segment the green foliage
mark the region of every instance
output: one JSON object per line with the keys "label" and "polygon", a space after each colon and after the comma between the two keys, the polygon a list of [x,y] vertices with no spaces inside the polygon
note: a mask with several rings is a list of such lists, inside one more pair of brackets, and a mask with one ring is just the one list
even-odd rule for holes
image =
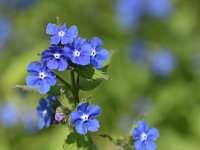
{"label": "green foliage", "polygon": [[93,143],[92,138],[88,135],[81,135],[79,134],[75,131],[71,129],[69,135],[67,137],[63,146],[64,150],[97,150],[97,148],[95,144]]}

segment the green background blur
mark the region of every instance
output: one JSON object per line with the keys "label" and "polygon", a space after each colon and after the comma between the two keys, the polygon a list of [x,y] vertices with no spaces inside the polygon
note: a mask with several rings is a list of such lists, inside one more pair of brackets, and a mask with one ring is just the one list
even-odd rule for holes
{"label": "green background blur", "polygon": [[[95,139],[95,142],[100,150],[112,150],[116,147],[106,139],[99,137],[100,134],[107,133],[120,136],[127,135],[132,126],[133,122],[141,118],[141,114],[137,110],[145,112],[145,120],[152,126],[157,127],[160,133],[160,138],[156,141],[158,150],[200,150],[200,76],[198,70],[193,64],[193,58],[199,54],[200,50],[200,30],[199,26],[200,22],[199,16],[200,12],[200,0],[194,0],[187,1],[179,0],[173,0],[175,10],[169,19],[164,23],[159,21],[151,20],[146,21],[140,32],[133,31],[126,33],[118,23],[115,13],[115,0],[38,0],[29,7],[20,9],[7,8],[2,5],[0,8],[0,16],[6,16],[11,19],[12,25],[11,35],[5,47],[1,48],[0,59],[0,104],[7,102],[15,104],[19,109],[26,108],[34,109],[34,113],[41,95],[35,93],[28,93],[17,90],[13,87],[17,85],[25,84],[25,79],[27,74],[26,69],[28,65],[31,61],[40,60],[36,53],[40,53],[49,46],[48,36],[45,33],[47,23],[51,22],[55,24],[57,16],[69,26],[73,25],[77,25],[80,37],[84,37],[91,38],[98,35],[104,42],[104,47],[115,52],[110,63],[108,73],[112,79],[111,81],[105,81],[97,88],[90,92],[81,92],[81,96],[93,95],[93,102],[101,106],[103,114],[99,117],[101,126],[100,130],[92,135]],[[63,142],[67,135],[67,131],[65,126],[54,126],[40,131],[28,132],[24,129],[21,123],[16,124],[16,126],[8,127],[0,124],[0,150],[62,150]],[[138,36],[146,37],[152,47],[167,47],[175,54],[178,62],[176,69],[170,76],[163,78],[158,78],[151,73],[148,68],[139,66],[132,61],[128,55],[128,44]],[[47,96],[43,95],[44,99]]]}

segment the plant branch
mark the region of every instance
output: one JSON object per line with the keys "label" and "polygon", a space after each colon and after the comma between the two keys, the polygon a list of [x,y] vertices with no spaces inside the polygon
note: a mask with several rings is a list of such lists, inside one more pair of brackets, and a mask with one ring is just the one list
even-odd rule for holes
{"label": "plant branch", "polygon": [[55,73],[57,78],[64,84],[71,90],[72,90],[72,89],[71,85],[67,82],[60,76],[56,73],[54,72]]}
{"label": "plant branch", "polygon": [[79,102],[79,99],[78,90],[75,79],[75,74],[74,70],[71,70],[70,73],[71,77],[72,91],[73,96],[76,106]]}

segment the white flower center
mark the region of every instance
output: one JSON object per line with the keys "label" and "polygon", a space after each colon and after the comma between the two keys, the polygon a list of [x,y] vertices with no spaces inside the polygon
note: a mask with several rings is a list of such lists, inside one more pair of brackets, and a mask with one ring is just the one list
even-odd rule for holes
{"label": "white flower center", "polygon": [[46,76],[47,75],[43,72],[40,72],[39,74],[39,78],[43,80]]}
{"label": "white flower center", "polygon": [[89,116],[87,114],[83,114],[81,117],[82,120],[87,121]]}
{"label": "white flower center", "polygon": [[48,113],[46,109],[42,112],[43,117],[46,117]]}
{"label": "white flower center", "polygon": [[147,134],[143,133],[141,135],[141,139],[142,141],[146,141],[148,137]]}
{"label": "white flower center", "polygon": [[58,36],[62,38],[65,34],[65,32],[63,31],[59,31],[58,34]]}
{"label": "white flower center", "polygon": [[74,51],[74,56],[77,57],[79,57],[81,53],[77,50]]}
{"label": "white flower center", "polygon": [[91,54],[89,54],[93,57],[97,56],[96,55],[96,50],[92,50]]}
{"label": "white flower center", "polygon": [[55,53],[54,56],[55,59],[60,59],[61,54],[57,53]]}

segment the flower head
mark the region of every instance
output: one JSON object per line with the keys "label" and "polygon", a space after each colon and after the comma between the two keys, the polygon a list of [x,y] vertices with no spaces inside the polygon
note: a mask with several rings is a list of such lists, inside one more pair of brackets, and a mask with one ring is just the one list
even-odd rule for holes
{"label": "flower head", "polygon": [[55,120],[59,122],[61,122],[63,120],[64,116],[63,111],[62,113],[62,108],[60,106],[56,108]]}
{"label": "flower head", "polygon": [[146,122],[144,121],[139,121],[138,123],[138,127],[133,130],[133,137],[135,141],[134,144],[134,148],[135,146],[136,150],[155,150],[156,148],[156,144],[152,141],[154,141],[159,137],[159,133],[157,129],[156,128],[152,128],[148,129],[148,126]]}
{"label": "flower head", "polygon": [[37,114],[40,120],[38,124],[38,128],[41,129],[46,126],[47,127],[49,127],[51,122],[51,110],[49,106],[48,108],[48,104],[46,100],[42,98],[41,97],[39,104],[40,102],[40,106],[37,107]]}
{"label": "flower head", "polygon": [[103,44],[101,40],[102,39],[97,38],[99,37],[94,37],[91,41],[91,47],[89,47],[91,52],[90,55],[90,61],[93,66],[97,68],[101,68],[102,66],[102,62],[107,60],[109,57],[109,51],[105,49],[101,49],[101,48]]}
{"label": "flower head", "polygon": [[58,69],[60,71],[65,71],[68,66],[67,59],[68,57],[66,52],[62,50],[62,48],[58,46],[53,46],[49,47],[49,50],[47,50],[43,51],[41,61],[42,59],[42,62],[46,63],[48,68],[51,69]]}
{"label": "flower head", "polygon": [[46,94],[50,89],[50,86],[52,86],[56,84],[56,78],[55,74],[50,71],[46,66],[47,65],[42,64],[42,65],[38,62],[33,62],[31,63],[30,63],[27,70],[30,74],[26,79],[26,82],[27,86],[31,87],[32,88],[38,87],[38,91],[42,94]]}
{"label": "flower head", "polygon": [[71,61],[75,64],[82,65],[88,65],[90,62],[91,46],[88,42],[88,40],[81,38],[77,38],[77,40],[76,38],[72,44],[69,44],[64,47],[64,51],[66,51],[67,52],[69,56]]}
{"label": "flower head", "polygon": [[60,43],[64,45],[65,44],[72,43],[73,41],[73,39],[77,38],[78,34],[78,30],[76,26],[72,26],[68,29],[67,30],[67,25],[64,23],[60,28],[55,24],[50,23],[47,25],[46,32],[47,34],[51,35],[50,43],[54,45],[56,45]]}
{"label": "flower head", "polygon": [[91,105],[90,107],[88,102],[85,102],[77,107],[77,111],[73,111],[71,114],[71,121],[72,125],[75,125],[75,128],[77,132],[84,135],[86,134],[88,130],[94,132],[96,132],[99,128],[100,127],[99,122],[96,118],[96,117],[100,116],[101,112],[101,110],[99,106],[95,105]]}

